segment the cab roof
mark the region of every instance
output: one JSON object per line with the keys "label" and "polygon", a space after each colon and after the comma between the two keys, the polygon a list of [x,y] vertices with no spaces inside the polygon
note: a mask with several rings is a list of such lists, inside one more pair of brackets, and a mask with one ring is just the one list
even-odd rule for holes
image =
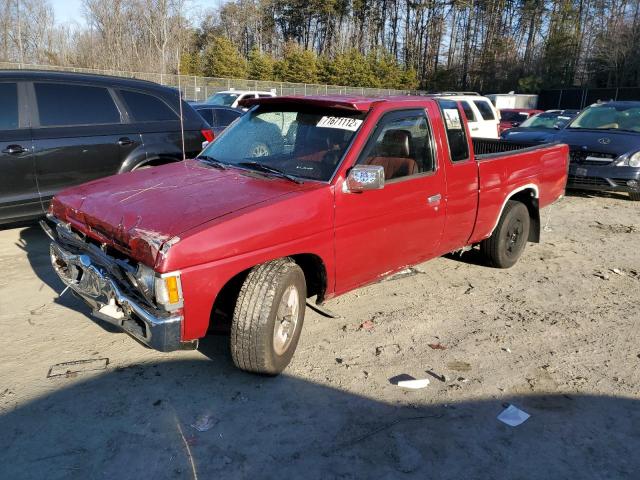
{"label": "cab roof", "polygon": [[249,99],[245,99],[240,102],[241,105],[247,107],[259,104],[262,105],[308,105],[327,108],[333,108],[357,111],[368,111],[375,105],[388,102],[391,103],[404,103],[420,101],[423,102],[430,100],[428,96],[402,96],[370,97],[339,95],[318,95],[314,96],[285,96],[265,98]]}

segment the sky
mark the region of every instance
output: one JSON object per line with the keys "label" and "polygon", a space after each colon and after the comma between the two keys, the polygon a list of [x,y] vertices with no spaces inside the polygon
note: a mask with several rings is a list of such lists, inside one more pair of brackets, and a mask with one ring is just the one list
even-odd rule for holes
{"label": "sky", "polygon": [[[54,9],[56,21],[59,24],[63,23],[76,22],[84,26],[84,19],[82,13],[82,0],[49,0]],[[196,10],[217,7],[219,4],[224,3],[225,0],[189,0],[190,10]]]}

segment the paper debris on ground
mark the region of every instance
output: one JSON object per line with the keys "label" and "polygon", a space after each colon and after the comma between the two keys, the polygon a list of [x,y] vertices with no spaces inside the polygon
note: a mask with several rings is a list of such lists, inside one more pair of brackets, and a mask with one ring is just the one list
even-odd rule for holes
{"label": "paper debris on ground", "polygon": [[519,409],[513,405],[510,405],[498,415],[497,419],[502,422],[510,426],[514,427],[518,426],[526,421],[530,416],[529,414]]}
{"label": "paper debris on ground", "polygon": [[397,386],[402,388],[413,389],[421,389],[426,387],[430,383],[429,379],[422,379],[404,380],[398,381]]}

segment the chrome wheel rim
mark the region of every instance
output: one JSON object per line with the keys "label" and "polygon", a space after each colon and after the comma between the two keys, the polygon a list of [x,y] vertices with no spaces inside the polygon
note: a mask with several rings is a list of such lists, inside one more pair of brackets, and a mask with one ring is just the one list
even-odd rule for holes
{"label": "chrome wheel rim", "polygon": [[274,350],[277,355],[282,355],[286,352],[290,345],[297,326],[300,308],[298,290],[294,285],[290,285],[283,294],[279,303],[274,326],[273,339],[273,344]]}

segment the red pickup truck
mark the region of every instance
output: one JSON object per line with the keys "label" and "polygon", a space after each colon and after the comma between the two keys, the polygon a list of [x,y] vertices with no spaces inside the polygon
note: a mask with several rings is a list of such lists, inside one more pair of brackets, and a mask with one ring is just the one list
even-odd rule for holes
{"label": "red pickup truck", "polygon": [[232,358],[239,369],[276,375],[290,363],[302,327],[307,299],[320,303],[417,263],[454,251],[479,246],[490,265],[501,268],[513,266],[527,243],[540,241],[540,210],[562,196],[567,178],[568,146],[559,144],[527,147],[498,140],[471,139],[462,109],[456,101],[426,97],[370,98],[328,97],[281,97],[250,100],[250,111],[235,122],[193,160],[101,179],[63,191],[54,198],[47,219],[41,223],[51,239],[51,263],[63,282],[90,305],[95,315],[116,325],[150,347],[163,351],[192,348],[211,330],[228,326]]}

